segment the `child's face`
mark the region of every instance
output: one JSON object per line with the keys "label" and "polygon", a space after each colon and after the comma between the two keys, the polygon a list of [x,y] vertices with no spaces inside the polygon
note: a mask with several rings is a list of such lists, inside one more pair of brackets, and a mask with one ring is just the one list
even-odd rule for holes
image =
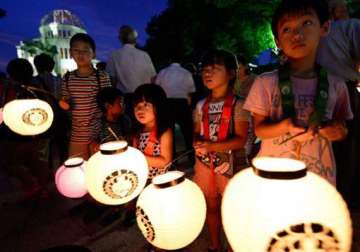
{"label": "child's face", "polygon": [[71,55],[77,64],[78,67],[87,66],[91,65],[91,61],[95,56],[95,54],[89,44],[82,41],[75,41],[72,46],[70,50]]}
{"label": "child's face", "polygon": [[116,118],[118,118],[123,112],[122,100],[121,97],[119,97],[115,99],[115,100],[112,104],[108,103],[106,105],[106,110],[107,114],[109,114]]}
{"label": "child's face", "polygon": [[308,13],[301,15],[294,15],[290,16],[286,15],[279,19],[279,21],[277,25],[278,37],[276,41],[279,48],[281,48],[286,56],[290,59],[302,59],[309,56],[315,56],[316,52],[321,36],[325,36],[327,29],[327,23],[321,26],[317,15],[314,10],[309,10]]}
{"label": "child's face", "polygon": [[155,110],[153,104],[152,104],[148,102],[145,101],[137,103],[134,108],[134,113],[136,118],[140,123],[145,125],[146,124],[155,121]]}
{"label": "child's face", "polygon": [[232,77],[230,73],[227,70],[224,65],[220,64],[216,64],[212,65],[204,66],[202,70],[202,79],[204,84],[208,89],[212,90],[216,88],[221,87],[228,84]]}

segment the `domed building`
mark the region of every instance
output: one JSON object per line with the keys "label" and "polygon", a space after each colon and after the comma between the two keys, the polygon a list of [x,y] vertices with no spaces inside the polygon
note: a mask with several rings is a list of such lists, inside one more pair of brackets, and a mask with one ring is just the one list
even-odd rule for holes
{"label": "domed building", "polygon": [[62,76],[62,75],[68,71],[76,69],[76,65],[74,61],[70,56],[70,52],[69,43],[72,36],[77,33],[86,33],[85,26],[79,18],[71,12],[67,10],[55,10],[44,16],[41,20],[39,29],[40,33],[40,38],[36,38],[29,41],[21,41],[17,48],[18,57],[27,59],[32,63],[35,56],[44,52],[52,56],[56,63],[54,71]]}

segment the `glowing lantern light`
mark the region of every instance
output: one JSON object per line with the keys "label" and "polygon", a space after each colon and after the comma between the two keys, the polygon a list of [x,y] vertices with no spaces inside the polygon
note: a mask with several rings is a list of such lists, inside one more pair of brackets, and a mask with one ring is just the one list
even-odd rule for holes
{"label": "glowing lantern light", "polygon": [[72,198],[80,198],[87,194],[87,187],[86,189],[84,170],[86,170],[84,160],[81,158],[72,158],[65,161],[64,165],[61,166],[57,171],[55,175],[55,183],[58,190],[61,194],[67,197]]}
{"label": "glowing lantern light", "polygon": [[179,171],[173,171],[153,177],[152,184],[148,185],[140,195],[137,204],[136,215],[138,225],[147,241],[156,247],[168,250],[173,250],[182,248],[190,244],[200,233],[204,224],[206,216],[206,206],[205,199],[201,190],[196,184],[184,177],[184,173]]}
{"label": "glowing lantern light", "polygon": [[145,186],[148,175],[148,165],[145,156],[138,150],[128,146],[127,141],[113,141],[102,144],[99,151],[90,157],[85,172],[85,177],[88,190],[91,196],[98,201],[104,204],[111,205],[116,205],[123,204],[135,198]]}
{"label": "glowing lantern light", "polygon": [[52,123],[53,119],[53,111],[51,107],[47,102],[37,99],[17,99],[19,100],[14,100],[6,104],[3,109],[3,115],[4,123],[13,131],[18,134],[27,136],[40,134],[48,130]]}
{"label": "glowing lantern light", "polygon": [[222,203],[222,217],[225,233],[234,251],[259,252],[297,251],[316,252],[333,251],[346,252],[350,251],[352,234],[350,214],[343,199],[333,186],[316,174],[307,171],[304,163],[298,160],[264,157],[260,157],[253,160],[254,169],[248,168],[238,173],[231,179],[225,191]]}

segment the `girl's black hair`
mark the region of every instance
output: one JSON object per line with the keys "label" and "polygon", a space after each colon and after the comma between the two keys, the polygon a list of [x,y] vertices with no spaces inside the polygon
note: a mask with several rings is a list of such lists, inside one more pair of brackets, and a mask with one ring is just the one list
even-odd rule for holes
{"label": "girl's black hair", "polygon": [[[168,110],[167,99],[165,91],[159,86],[155,84],[142,84],[134,91],[133,98],[133,109],[139,102],[148,102],[153,105],[156,119],[157,127],[157,138],[159,138],[167,129],[171,128],[171,124],[172,120],[170,118]],[[137,120],[135,120],[134,127],[135,134],[139,134],[143,127]],[[135,114],[134,117],[135,119]]]}
{"label": "girl's black hair", "polygon": [[233,54],[227,51],[219,49],[212,49],[210,50],[206,51],[201,60],[201,64],[202,68],[207,66],[211,66],[216,64],[220,65],[224,65],[226,69],[229,73],[233,71],[234,72],[233,77],[230,81],[230,85],[231,87],[234,83],[236,78],[236,72],[238,67],[237,64],[236,56]]}
{"label": "girl's black hair", "polygon": [[326,0],[282,0],[276,9],[273,15],[272,20],[272,32],[275,38],[278,39],[278,34],[277,27],[279,22],[281,18],[285,16],[300,15],[306,14],[312,10],[317,14],[320,24],[323,25],[329,18],[329,13],[328,6]]}

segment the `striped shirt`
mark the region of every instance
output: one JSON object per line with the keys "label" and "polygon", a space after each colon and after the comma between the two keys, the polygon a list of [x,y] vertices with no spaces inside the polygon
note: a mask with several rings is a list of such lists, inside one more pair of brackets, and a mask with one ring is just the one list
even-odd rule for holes
{"label": "striped shirt", "polygon": [[72,121],[70,142],[85,143],[87,144],[94,141],[100,129],[101,112],[97,104],[96,97],[99,90],[104,87],[111,86],[110,79],[107,73],[103,71],[94,71],[91,75],[84,77],[77,75],[75,70],[65,75],[62,81],[62,97],[67,101],[69,101],[71,108],[71,115]]}

